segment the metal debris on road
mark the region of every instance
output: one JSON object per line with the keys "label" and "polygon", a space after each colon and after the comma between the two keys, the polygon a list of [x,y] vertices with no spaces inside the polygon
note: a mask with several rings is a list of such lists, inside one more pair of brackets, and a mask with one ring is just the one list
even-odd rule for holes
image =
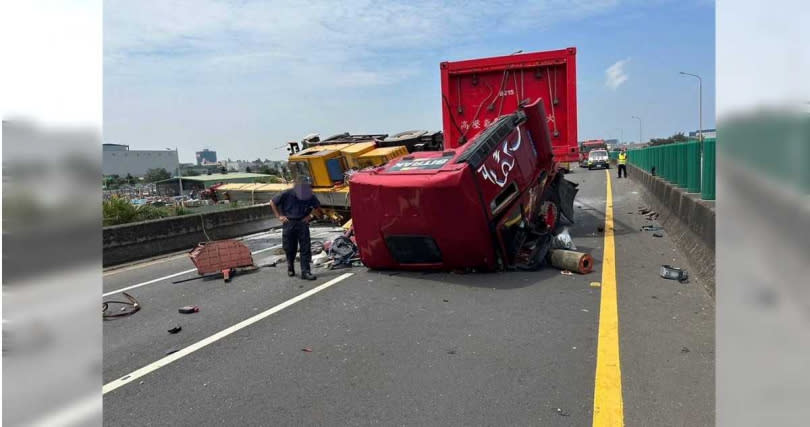
{"label": "metal debris on road", "polygon": [[171,334],[175,334],[179,333],[182,329],[182,327],[178,325],[177,325],[168,330],[167,332]]}
{"label": "metal debris on road", "polygon": [[199,307],[197,306],[185,306],[178,309],[178,312],[182,314],[190,314],[194,313],[199,312]]}
{"label": "metal debris on road", "polygon": [[593,268],[593,259],[590,254],[568,250],[560,249],[551,249],[548,256],[550,264],[554,267],[571,273],[571,271],[581,274],[586,274],[591,272]]}
{"label": "metal debris on road", "polygon": [[225,282],[229,282],[232,274],[236,274],[237,269],[257,269],[254,263],[250,249],[242,241],[232,240],[218,240],[220,241],[202,242],[189,252],[189,257],[194,264],[200,276],[204,276],[213,273],[222,274]]}
{"label": "metal debris on road", "polygon": [[662,265],[660,271],[660,277],[670,280],[676,280],[682,283],[688,283],[688,275],[687,271],[679,268],[668,265]]}

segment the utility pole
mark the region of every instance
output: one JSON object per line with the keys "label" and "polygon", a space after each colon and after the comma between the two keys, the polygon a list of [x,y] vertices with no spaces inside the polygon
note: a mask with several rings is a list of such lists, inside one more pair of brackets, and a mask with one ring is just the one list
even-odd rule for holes
{"label": "utility pole", "polygon": [[637,119],[639,122],[639,143],[640,145],[643,141],[642,140],[642,122],[641,118],[636,116],[632,116],[633,119]]}
{"label": "utility pole", "polygon": [[681,71],[680,74],[694,77],[698,79],[699,85],[699,128],[698,132],[699,136],[699,140],[702,144],[703,140],[703,136],[702,131],[703,127],[702,122],[702,79],[699,75],[695,74],[688,73]]}

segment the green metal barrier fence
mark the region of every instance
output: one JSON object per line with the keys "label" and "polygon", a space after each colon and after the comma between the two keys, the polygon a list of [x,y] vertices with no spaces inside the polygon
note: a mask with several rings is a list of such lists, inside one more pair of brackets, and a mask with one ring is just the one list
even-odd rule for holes
{"label": "green metal barrier fence", "polygon": [[692,141],[628,150],[628,162],[633,165],[647,172],[657,176],[677,187],[682,188],[691,193],[701,193],[701,197],[705,200],[715,200],[716,139],[704,139],[702,151],[700,141]]}

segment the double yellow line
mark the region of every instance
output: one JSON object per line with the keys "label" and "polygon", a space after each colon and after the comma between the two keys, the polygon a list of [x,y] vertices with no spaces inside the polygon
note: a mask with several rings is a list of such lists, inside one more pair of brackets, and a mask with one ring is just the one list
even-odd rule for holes
{"label": "double yellow line", "polygon": [[616,275],[616,265],[614,236],[612,189],[609,171],[606,170],[606,194],[604,251],[602,269],[601,294],[594,396],[593,427],[623,426],[623,403],[621,377],[619,345],[619,326],[617,302]]}

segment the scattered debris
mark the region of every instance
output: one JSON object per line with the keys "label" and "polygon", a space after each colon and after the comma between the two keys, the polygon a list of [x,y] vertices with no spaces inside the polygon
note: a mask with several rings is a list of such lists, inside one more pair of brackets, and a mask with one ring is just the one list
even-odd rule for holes
{"label": "scattered debris", "polygon": [[663,230],[663,227],[655,225],[645,225],[641,227],[640,231],[654,231],[652,232]]}
{"label": "scattered debris", "polygon": [[589,312],[589,310],[587,309],[581,309],[582,312]]}
{"label": "scattered debris", "polygon": [[325,242],[316,241],[311,243],[311,252],[313,255],[317,255],[325,251]]}
{"label": "scattered debris", "polygon": [[318,255],[314,255],[311,260],[313,267],[319,267],[323,266],[329,261],[329,257],[325,251],[321,250],[321,251],[316,254]]}
{"label": "scattered debris", "polygon": [[681,353],[689,353],[690,351],[687,347],[683,346],[681,350]]}
{"label": "scattered debris", "polygon": [[168,330],[167,332],[171,334],[175,334],[179,333],[182,329],[182,327],[178,325],[177,325]]}
{"label": "scattered debris", "polygon": [[560,408],[555,408],[556,413],[561,416],[566,417],[570,415],[571,414],[567,412]]}
{"label": "scattered debris", "polygon": [[175,353],[181,349],[180,347],[173,347],[171,348],[165,352],[165,355],[169,355]]}
{"label": "scattered debris", "polygon": [[688,283],[688,275],[687,271],[679,268],[668,265],[662,265],[660,271],[660,277],[671,280],[676,280],[682,283]]}
{"label": "scattered debris", "polygon": [[350,267],[354,266],[356,262],[359,262],[357,246],[352,241],[348,235],[342,235],[334,239],[329,246],[327,254],[332,261],[330,269]]}
{"label": "scattered debris", "polygon": [[663,233],[658,232],[654,232],[656,233],[653,233],[653,237],[656,237],[660,238],[664,236]]}
{"label": "scattered debris", "polygon": [[250,249],[241,241],[229,239],[216,241],[202,242],[189,252],[189,256],[197,269],[198,275],[203,276],[214,273],[222,273],[225,282],[229,282],[232,274],[236,274],[237,270],[247,268],[254,269],[258,269],[254,263]]}
{"label": "scattered debris", "polygon": [[576,250],[576,248],[566,226],[562,231],[558,234],[553,237],[551,247],[553,249],[559,249]]}
{"label": "scattered debris", "polygon": [[[138,301],[134,297],[127,293],[123,292],[128,301],[123,301],[111,300],[102,303],[102,311],[103,319],[106,319],[129,316],[139,311],[141,307]],[[121,304],[124,306],[116,313],[108,312],[110,304]]]}
{"label": "scattered debris", "polygon": [[190,314],[199,312],[199,307],[195,305],[196,306],[185,306],[178,309],[178,312],[182,314]]}
{"label": "scattered debris", "polygon": [[455,349],[452,349],[447,351],[447,354],[454,355],[457,353]]}
{"label": "scattered debris", "polygon": [[604,232],[605,229],[604,226],[600,225],[601,226],[597,226],[597,232],[601,233]]}
{"label": "scattered debris", "polygon": [[658,297],[654,295],[650,297],[652,298],[650,299],[658,299]]}
{"label": "scattered debris", "polygon": [[311,348],[307,347],[305,348],[304,348],[300,351],[307,352],[313,352],[313,350]]}
{"label": "scattered debris", "polygon": [[590,282],[590,287],[601,287],[601,283],[599,282]]}
{"label": "scattered debris", "polygon": [[591,272],[593,268],[593,259],[590,254],[562,249],[553,249],[549,251],[549,256],[548,256],[550,264],[556,268],[566,271],[570,274],[573,271],[583,275]]}
{"label": "scattered debris", "polygon": [[561,273],[563,275],[565,275],[570,276],[574,274],[570,271],[566,270],[562,270]]}
{"label": "scattered debris", "polygon": [[449,300],[447,299],[443,299],[443,302],[449,302]]}

